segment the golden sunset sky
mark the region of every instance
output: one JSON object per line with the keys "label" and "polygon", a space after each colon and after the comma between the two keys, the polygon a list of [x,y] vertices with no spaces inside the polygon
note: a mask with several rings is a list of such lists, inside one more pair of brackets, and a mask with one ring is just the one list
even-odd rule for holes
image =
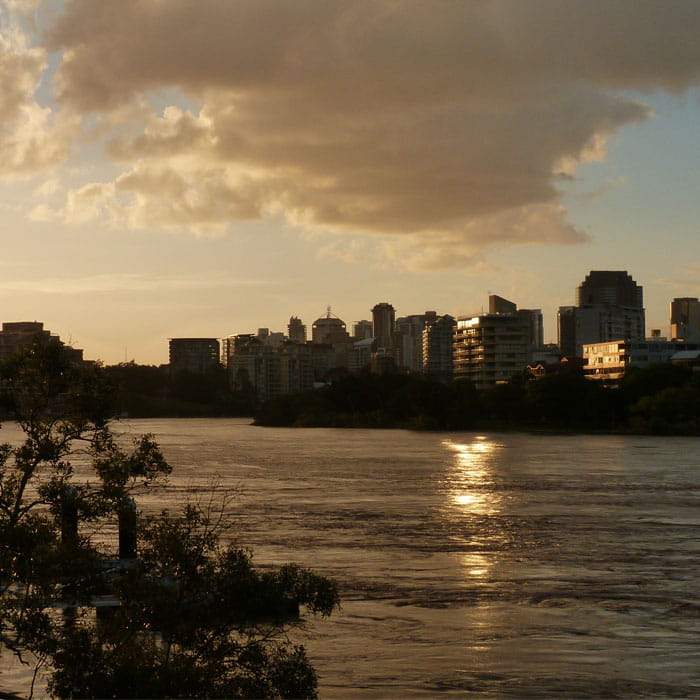
{"label": "golden sunset sky", "polygon": [[626,269],[644,289],[648,328],[668,329],[668,301],[676,296],[700,296],[700,91],[700,3],[696,0],[507,0],[5,0],[0,3],[0,198],[3,254],[0,258],[0,321],[37,320],[96,360],[166,363],[168,337],[223,336],[266,328],[282,331],[293,314],[310,324],[330,306],[350,326],[380,301],[392,302],[400,316],[432,309],[457,316],[482,310],[490,291],[545,313],[545,340],[556,341],[555,308],[574,302],[575,289],[590,269]]}

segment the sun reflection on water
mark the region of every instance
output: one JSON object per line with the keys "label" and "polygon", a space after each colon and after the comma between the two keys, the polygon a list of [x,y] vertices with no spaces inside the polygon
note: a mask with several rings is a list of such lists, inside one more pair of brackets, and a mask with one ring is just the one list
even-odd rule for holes
{"label": "sun reflection on water", "polygon": [[479,578],[483,578],[489,573],[491,566],[491,561],[485,554],[479,553],[466,553],[460,555],[460,561],[463,568],[470,577]]}
{"label": "sun reflection on water", "polygon": [[451,539],[460,544],[459,565],[463,572],[464,582],[468,588],[478,592],[480,586],[485,585],[492,574],[497,554],[501,550],[503,534],[499,516],[502,506],[502,492],[497,487],[498,481],[494,467],[497,461],[495,453],[502,445],[484,436],[476,436],[468,442],[459,442],[452,440],[443,440],[443,447],[452,453],[444,483],[447,499],[445,506],[447,516],[451,523]]}
{"label": "sun reflection on water", "polygon": [[443,446],[454,453],[453,469],[447,478],[449,493],[454,505],[463,508],[466,513],[482,515],[491,515],[499,512],[500,504],[500,499],[493,489],[494,481],[492,466],[493,451],[500,445],[484,436],[476,436],[471,442],[465,443],[444,440]]}

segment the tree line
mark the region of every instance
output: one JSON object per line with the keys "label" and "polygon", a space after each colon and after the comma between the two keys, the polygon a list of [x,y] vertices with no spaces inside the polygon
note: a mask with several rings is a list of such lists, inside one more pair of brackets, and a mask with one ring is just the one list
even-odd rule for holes
{"label": "tree line", "polygon": [[181,417],[252,416],[255,410],[256,396],[253,387],[247,385],[241,390],[231,390],[226,368],[216,367],[204,373],[196,373],[185,370],[173,371],[168,365],[159,366],[139,365],[132,361],[104,367],[104,374],[115,386],[115,401],[118,414],[137,418],[160,417]]}
{"label": "tree line", "polygon": [[444,430],[482,428],[633,432],[655,434],[700,434],[700,375],[688,368],[666,363],[643,368],[630,367],[614,389],[586,378],[580,368],[571,368],[535,379],[528,373],[517,374],[510,382],[479,390],[467,380],[442,383],[427,375],[399,373],[374,374],[366,371],[356,374],[335,370],[325,387],[259,401],[252,385],[243,383],[243,390],[232,391],[225,368],[217,368],[207,373],[173,372],[166,366],[146,366],[129,362],[103,368],[103,375],[114,387],[113,397],[116,416],[146,417],[254,416],[256,424],[274,426],[401,428]]}
{"label": "tree line", "polygon": [[668,364],[659,364],[644,368],[631,367],[614,388],[586,378],[579,368],[570,369],[536,379],[525,373],[514,376],[510,382],[479,390],[470,381],[460,380],[445,384],[424,375],[364,373],[339,377],[322,389],[272,398],[260,406],[255,415],[255,424],[271,426],[397,428],[444,430],[469,429],[504,429],[597,431],[695,435],[700,435],[700,375],[687,368]]}

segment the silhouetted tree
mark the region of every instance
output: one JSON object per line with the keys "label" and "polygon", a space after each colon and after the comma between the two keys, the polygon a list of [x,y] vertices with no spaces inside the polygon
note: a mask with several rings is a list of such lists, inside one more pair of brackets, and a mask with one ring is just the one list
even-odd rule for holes
{"label": "silhouetted tree", "polygon": [[[334,582],[291,565],[262,574],[253,569],[251,557],[244,549],[219,546],[222,519],[192,503],[177,517],[165,512],[141,525],[141,559],[118,560],[95,545],[93,525],[133,512],[130,496],[135,485],[148,485],[171,470],[151,435],[137,437],[130,449],[124,449],[111,431],[110,418],[114,409],[113,388],[101,366],[76,363],[59,343],[36,344],[0,367],[0,400],[25,432],[22,444],[0,446],[0,645],[27,661],[31,652],[38,666],[46,665],[50,672],[49,690],[55,697],[294,697],[315,695],[316,677],[303,649],[289,644],[283,632],[295,622],[299,604],[327,615],[339,602]],[[94,605],[97,596],[108,593],[114,612],[106,617],[96,617]],[[77,456],[84,463],[80,479],[73,464]]]}
{"label": "silhouetted tree", "polygon": [[643,397],[653,395],[669,387],[679,387],[688,384],[692,378],[692,373],[690,369],[670,363],[658,363],[643,368],[634,366],[629,367],[619,382],[619,390],[623,396],[625,402],[629,407]]}
{"label": "silhouetted tree", "polygon": [[165,416],[182,417],[215,416],[250,416],[254,413],[256,402],[255,391],[249,381],[245,381],[234,391],[230,386],[226,368],[216,367],[204,373],[200,373],[183,370],[172,372],[167,365],[157,367],[140,365],[130,362],[106,367],[105,371],[116,387],[116,397],[119,413],[132,417],[161,417]]}
{"label": "silhouetted tree", "polygon": [[526,389],[526,396],[527,413],[534,424],[556,427],[579,428],[596,425],[596,403],[594,398],[601,390],[601,385],[585,378],[582,370],[577,369],[566,370],[528,382]]}
{"label": "silhouetted tree", "polygon": [[527,419],[528,415],[525,404],[526,390],[526,381],[520,375],[509,382],[497,384],[482,390],[481,394],[482,416],[501,424],[515,424]]}

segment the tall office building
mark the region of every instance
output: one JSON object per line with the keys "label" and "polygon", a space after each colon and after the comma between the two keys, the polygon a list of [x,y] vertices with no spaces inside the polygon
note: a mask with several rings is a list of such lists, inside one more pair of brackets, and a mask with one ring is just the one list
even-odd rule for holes
{"label": "tall office building", "polygon": [[643,290],[626,271],[591,271],[577,289],[577,306],[582,307],[596,305],[605,305],[643,309]]}
{"label": "tall office building", "polygon": [[290,318],[288,325],[288,336],[289,340],[295,343],[302,344],[306,343],[307,336],[306,325],[302,323],[301,319],[294,316]]}
{"label": "tall office building", "polygon": [[375,305],[372,310],[373,322],[373,333],[377,344],[377,348],[389,351],[393,351],[395,346],[395,311],[393,305],[383,302]]}
{"label": "tall office building", "polygon": [[561,354],[565,357],[576,357],[580,356],[576,341],[576,315],[577,307],[573,306],[563,306],[558,308],[557,319],[557,328],[558,346]]}
{"label": "tall office building", "polygon": [[352,325],[352,335],[355,341],[371,339],[373,338],[373,325],[371,321],[367,320],[361,320]]}
{"label": "tall office building", "polygon": [[544,346],[543,316],[541,309],[517,309],[516,314],[527,324],[529,331],[529,345],[532,352]]}
{"label": "tall office building", "polygon": [[435,322],[438,314],[434,311],[427,311],[423,314],[416,314],[404,317],[398,318],[395,325],[394,343],[396,351],[395,356],[399,367],[415,372],[423,372],[423,332],[427,323]]}
{"label": "tall office building", "polygon": [[423,348],[422,352],[423,372],[432,375],[445,382],[451,381],[454,373],[453,364],[453,340],[456,322],[453,316],[444,315],[427,322],[422,334]]}
{"label": "tall office building", "polygon": [[670,304],[670,313],[671,335],[671,339],[686,339],[700,335],[700,301],[696,298],[675,298]]}
{"label": "tall office building", "polygon": [[514,303],[500,296],[491,294],[489,297],[489,313],[493,314],[516,313],[517,309],[517,305]]}
{"label": "tall office building", "polygon": [[643,340],[645,336],[645,315],[643,305],[643,290],[626,271],[591,271],[577,289],[577,306],[560,307],[558,317],[559,346],[563,355],[581,357],[583,345],[608,341],[622,340]]}

